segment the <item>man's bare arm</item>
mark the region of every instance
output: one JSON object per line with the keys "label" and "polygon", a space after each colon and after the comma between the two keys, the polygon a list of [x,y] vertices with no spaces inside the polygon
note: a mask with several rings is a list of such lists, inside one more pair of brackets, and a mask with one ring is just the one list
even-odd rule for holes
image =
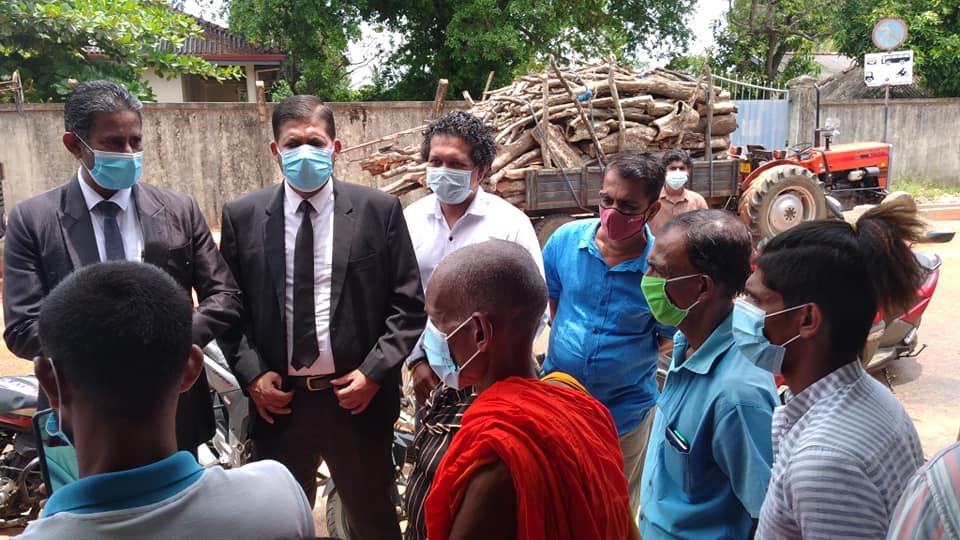
{"label": "man's bare arm", "polygon": [[516,492],[508,466],[500,460],[482,467],[473,474],[466,488],[461,505],[453,519],[449,540],[488,540],[493,538],[506,540],[515,539],[517,530],[517,517]]}

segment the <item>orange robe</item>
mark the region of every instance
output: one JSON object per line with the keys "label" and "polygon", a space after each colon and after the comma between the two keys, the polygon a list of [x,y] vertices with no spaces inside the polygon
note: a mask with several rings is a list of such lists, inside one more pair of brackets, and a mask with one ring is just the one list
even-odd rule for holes
{"label": "orange robe", "polygon": [[500,459],[508,466],[517,495],[517,538],[521,540],[627,539],[634,525],[629,515],[629,500],[618,436],[611,416],[602,404],[581,392],[534,380],[512,377],[493,385],[479,395],[463,416],[462,423],[438,469],[424,509],[429,540],[446,540],[472,474],[480,467]]}

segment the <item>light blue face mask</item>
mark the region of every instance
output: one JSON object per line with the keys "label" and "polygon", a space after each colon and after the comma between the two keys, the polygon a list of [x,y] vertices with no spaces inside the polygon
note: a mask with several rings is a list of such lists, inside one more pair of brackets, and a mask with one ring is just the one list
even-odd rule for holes
{"label": "light blue face mask", "polygon": [[74,134],[94,156],[94,165],[92,169],[84,167],[96,183],[105,189],[114,191],[131,188],[141,176],[143,152],[126,153],[110,152],[93,149],[78,135]]}
{"label": "light blue face mask", "polygon": [[801,336],[798,334],[781,345],[771,344],[764,334],[765,319],[801,308],[803,304],[768,314],[758,307],[741,298],[737,298],[734,303],[732,318],[732,335],[737,346],[744,355],[759,367],[777,375],[782,375],[782,366],[787,346]]}
{"label": "light blue face mask", "polygon": [[280,152],[284,176],[291,186],[302,192],[313,192],[323,188],[333,173],[333,151],[326,149],[304,144],[294,148]]}
{"label": "light blue face mask", "polygon": [[423,337],[423,346],[430,366],[441,381],[447,386],[457,390],[461,389],[459,377],[463,369],[480,353],[479,349],[465,362],[458,367],[449,348],[448,340],[468,323],[473,317],[471,316],[461,323],[450,334],[445,334],[435,327],[432,322],[428,319]]}
{"label": "light blue face mask", "polygon": [[462,203],[467,199],[471,192],[470,182],[472,170],[451,169],[442,167],[426,167],[426,179],[428,187],[435,193],[440,201],[446,204],[456,205]]}
{"label": "light blue face mask", "polygon": [[58,400],[59,404],[57,408],[56,414],[50,414],[47,419],[46,430],[49,436],[58,438],[68,445],[73,448],[72,440],[61,430],[59,419],[62,418],[62,409],[61,388],[55,365],[53,359],[48,357],[47,359],[50,364],[57,390]]}

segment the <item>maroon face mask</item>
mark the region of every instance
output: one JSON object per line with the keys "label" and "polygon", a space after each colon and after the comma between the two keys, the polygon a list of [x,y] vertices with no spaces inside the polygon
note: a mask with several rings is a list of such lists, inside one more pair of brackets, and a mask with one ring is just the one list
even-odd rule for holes
{"label": "maroon face mask", "polygon": [[642,231],[646,220],[646,214],[632,215],[625,214],[614,208],[607,208],[600,206],[599,211],[601,225],[604,229],[608,238],[615,241],[624,240]]}

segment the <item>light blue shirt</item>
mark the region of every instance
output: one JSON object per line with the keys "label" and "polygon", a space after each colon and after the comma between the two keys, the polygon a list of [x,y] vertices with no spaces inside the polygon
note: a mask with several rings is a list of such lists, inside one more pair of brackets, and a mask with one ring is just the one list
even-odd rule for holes
{"label": "light blue shirt", "polygon": [[[704,539],[747,538],[753,518],[758,517],[770,475],[772,460],[771,424],[773,411],[778,402],[772,375],[753,364],[739,352],[732,339],[732,316],[728,316],[690,357],[683,362],[688,346],[685,336],[680,332],[676,333],[674,355],[658,405],[645,460],[641,498],[640,533],[645,540],[664,538]],[[668,428],[679,434],[688,447],[685,451],[666,436]]]}
{"label": "light blue shirt", "polygon": [[549,350],[543,366],[546,373],[557,371],[569,374],[585,385],[590,394],[609,409],[621,436],[636,428],[656,401],[658,392],[655,376],[659,347],[658,336],[672,337],[676,329],[660,325],[652,316],[639,284],[647,268],[646,258],[655,240],[648,227],[644,228],[648,240],[646,249],[640,257],[625,261],[612,268],[608,267],[595,241],[599,218],[574,221],[559,228],[549,239],[542,254],[550,299],[559,302],[550,334]]}

